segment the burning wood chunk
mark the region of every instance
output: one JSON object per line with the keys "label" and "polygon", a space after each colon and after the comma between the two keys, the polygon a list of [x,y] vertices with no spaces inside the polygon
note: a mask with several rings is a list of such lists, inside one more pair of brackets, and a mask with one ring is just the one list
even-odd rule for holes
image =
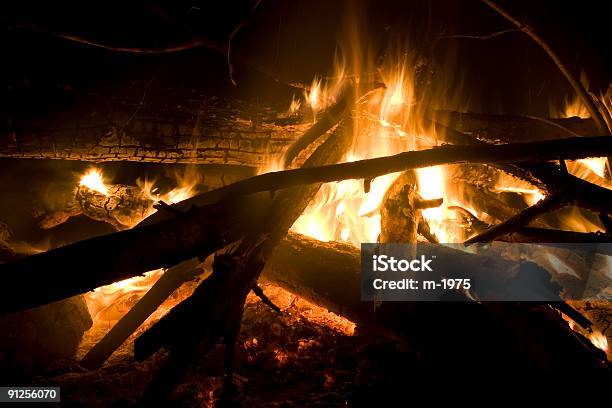
{"label": "burning wood chunk", "polygon": [[401,174],[390,187],[385,194],[381,208],[381,227],[380,242],[398,242],[415,243],[417,240],[417,229],[421,216],[420,211],[416,205],[419,198],[417,191],[417,179],[415,171],[406,171]]}
{"label": "burning wood chunk", "polygon": [[107,188],[107,193],[103,194],[86,186],[79,186],[76,191],[76,200],[83,214],[95,220],[107,222],[111,224],[119,230],[129,228],[136,224],[149,215],[154,212],[153,205],[155,201],[144,193],[142,189],[136,186],[120,185],[112,185]]}

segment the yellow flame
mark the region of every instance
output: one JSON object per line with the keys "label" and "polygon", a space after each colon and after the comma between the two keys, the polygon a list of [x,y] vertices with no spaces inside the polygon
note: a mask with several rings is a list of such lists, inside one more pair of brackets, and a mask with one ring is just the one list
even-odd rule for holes
{"label": "yellow flame", "polygon": [[194,166],[188,166],[183,174],[174,173],[174,176],[177,182],[177,186],[168,192],[161,194],[158,193],[158,189],[155,185],[155,182],[146,179],[143,181],[139,180],[135,183],[140,186],[143,193],[153,201],[162,201],[168,204],[174,204],[185,200],[194,196],[197,192],[197,187],[200,181],[200,176]]}
{"label": "yellow flame", "polygon": [[604,177],[607,160],[604,156],[599,158],[594,158],[580,159],[577,161],[583,164],[600,177]]}
{"label": "yellow flame", "polygon": [[98,192],[108,197],[108,188],[105,183],[103,177],[101,170],[94,168],[92,168],[85,173],[81,178],[79,182],[79,186],[84,186],[90,189]]}
{"label": "yellow flame", "polygon": [[322,102],[321,97],[321,78],[315,77],[311,85],[310,89],[306,95],[306,99],[308,102],[312,110],[316,113],[321,107]]}
{"label": "yellow flame", "polygon": [[392,121],[398,121],[402,124],[401,118],[402,114],[407,113],[410,106],[412,91],[413,93],[411,84],[408,80],[405,66],[403,66],[396,72],[394,72],[386,78],[383,78],[387,85],[387,89],[385,93],[380,107],[379,118],[383,126],[390,126]]}
{"label": "yellow flame", "polygon": [[[425,199],[430,199],[445,198],[445,179],[444,168],[440,166],[418,169],[417,172],[419,191],[420,196]],[[454,241],[446,229],[443,224],[445,219],[448,218],[447,211],[443,206],[423,210],[422,214],[428,222],[431,229],[441,242],[446,243]]]}
{"label": "yellow flame", "polygon": [[293,114],[299,110],[301,106],[301,102],[293,95],[292,100],[289,107],[288,112],[289,115]]}
{"label": "yellow flame", "polygon": [[506,173],[500,172],[498,176],[493,192],[508,192],[521,194],[526,204],[530,206],[533,205],[545,197],[543,193],[536,187],[527,182]]}
{"label": "yellow flame", "polygon": [[603,351],[607,353],[608,351],[608,343],[607,338],[605,335],[598,331],[594,331],[592,332],[594,333],[590,334],[589,339],[592,343],[595,346]]}
{"label": "yellow flame", "polygon": [[142,295],[161,277],[163,270],[159,269],[145,273],[144,275],[131,278],[98,288],[93,291],[86,294],[85,298],[90,314],[95,322],[105,321],[112,322],[121,318],[133,305],[129,298],[133,295]]}
{"label": "yellow flame", "polygon": [[577,96],[570,99],[566,99],[565,102],[562,115],[566,118],[577,117],[584,119],[589,118],[590,116],[589,112],[583,104],[581,100]]}

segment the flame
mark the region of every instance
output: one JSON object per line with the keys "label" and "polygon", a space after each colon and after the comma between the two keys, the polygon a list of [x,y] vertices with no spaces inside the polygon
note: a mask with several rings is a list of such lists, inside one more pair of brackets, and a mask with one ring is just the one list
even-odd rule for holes
{"label": "flame", "polygon": [[84,296],[91,316],[94,322],[114,322],[121,318],[136,302],[138,298],[146,293],[151,286],[161,277],[163,270],[159,269],[145,273],[143,276],[134,277],[127,279],[108,285],[97,288],[93,291],[88,293]]}
{"label": "flame", "polygon": [[[142,276],[128,279],[98,288],[84,296],[95,325],[101,322],[111,322],[117,320],[133,306],[139,297],[143,295],[161,276],[162,270],[154,270],[146,273]],[[195,167],[187,167],[183,174],[174,173],[178,185],[167,193],[159,194],[154,182],[147,180],[137,180],[136,184],[140,187],[144,196],[151,200],[151,205],[148,211],[139,218],[135,218],[136,223],[157,211],[153,206],[158,201],[163,201],[170,204],[174,204],[194,196],[197,192],[197,186],[200,180]],[[104,177],[102,171],[98,169],[91,169],[80,179],[80,184],[108,196],[108,187],[104,182]]]}
{"label": "flame", "polygon": [[[422,117],[414,108],[414,79],[406,58],[401,57],[379,70],[387,89],[377,91],[366,103],[360,105],[361,109],[356,117],[354,129],[354,143],[345,161],[359,160],[393,154],[419,147],[429,147],[436,138],[435,129],[427,129],[423,124]],[[400,173],[379,176],[370,182],[369,191],[365,192],[363,180],[347,180],[323,185],[313,202],[293,225],[292,230],[322,241],[342,241],[358,246],[363,242],[376,242],[380,233],[380,207],[385,194]],[[445,203],[444,207],[428,209],[422,213],[429,222],[431,231],[446,242],[459,239],[455,232],[450,232],[448,219],[454,219],[454,213],[446,208],[452,201],[447,196],[444,166],[417,170],[419,193],[424,199],[443,198]],[[316,79],[307,98],[312,106],[322,94],[334,94],[328,90],[322,91]],[[344,74],[346,67],[336,68]]]}
{"label": "flame", "polygon": [[159,194],[155,182],[146,179],[142,182],[140,179],[136,181],[145,195],[155,202],[162,201],[168,204],[174,204],[183,201],[196,195],[198,191],[197,187],[200,182],[200,176],[195,167],[193,166],[188,166],[185,171],[181,174],[176,171],[173,175],[177,182],[177,186],[165,193]]}
{"label": "flame", "polygon": [[90,189],[98,192],[106,196],[110,195],[108,194],[108,188],[105,183],[103,177],[101,170],[94,168],[92,168],[85,173],[81,178],[79,182],[79,186],[84,186]]}
{"label": "flame", "polygon": [[301,106],[301,102],[293,95],[290,105],[287,112],[288,115],[292,115],[293,114],[299,110]]}
{"label": "flame", "polygon": [[589,335],[589,340],[591,341],[594,346],[607,353],[609,349],[607,338],[604,334],[598,331],[592,331],[594,332]]}
{"label": "flame", "polygon": [[315,114],[321,106],[322,101],[321,98],[321,80],[319,77],[315,77],[311,85],[310,89],[306,95],[306,99]]}
{"label": "flame", "polygon": [[[417,173],[419,189],[419,194],[425,199],[445,198],[445,193],[444,168],[440,166],[426,168],[418,169]],[[452,238],[443,225],[445,219],[448,218],[447,211],[444,207],[436,207],[423,210],[422,213],[427,220],[432,230],[441,242],[452,242]]]}
{"label": "flame", "polygon": [[582,163],[592,171],[599,177],[604,177],[607,162],[607,158],[603,157],[595,158],[579,159],[578,162]]}
{"label": "flame", "polygon": [[391,74],[386,78],[382,78],[388,86],[381,103],[379,116],[380,122],[383,126],[391,126],[390,121],[400,119],[407,113],[407,109],[410,105],[412,97],[413,90],[410,82],[407,78],[406,67],[402,66],[398,71]]}
{"label": "flame", "polygon": [[567,118],[576,117],[584,119],[589,118],[590,116],[589,112],[578,97],[579,96],[574,96],[576,97],[566,99],[563,110],[563,117]]}

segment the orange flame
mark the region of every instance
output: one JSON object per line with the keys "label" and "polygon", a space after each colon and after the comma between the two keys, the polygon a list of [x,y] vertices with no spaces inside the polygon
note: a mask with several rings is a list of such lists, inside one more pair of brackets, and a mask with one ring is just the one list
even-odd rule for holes
{"label": "orange flame", "polygon": [[593,333],[589,336],[589,340],[593,343],[593,345],[605,352],[607,353],[609,349],[608,347],[608,343],[607,338],[605,335],[598,331],[593,331]]}
{"label": "orange flame", "polygon": [[98,192],[108,197],[108,188],[105,183],[101,170],[94,168],[92,168],[85,173],[81,178],[79,182],[79,186],[84,186],[90,189]]}

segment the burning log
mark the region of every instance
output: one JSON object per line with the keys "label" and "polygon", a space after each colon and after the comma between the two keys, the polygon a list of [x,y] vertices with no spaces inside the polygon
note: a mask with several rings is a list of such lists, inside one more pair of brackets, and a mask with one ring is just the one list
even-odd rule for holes
{"label": "burning log", "polygon": [[74,194],[66,202],[63,209],[44,214],[38,225],[45,229],[52,228],[67,221],[69,218],[83,214],[93,220],[107,222],[118,230],[123,230],[131,227],[146,217],[154,211],[153,207],[154,201],[144,193],[140,187],[114,184],[116,185],[106,186],[104,192],[82,185],[74,189]]}
{"label": "burning log", "polygon": [[[349,245],[335,242],[323,242],[291,233],[277,248],[267,264],[262,276],[291,292],[327,309],[348,318],[364,327],[377,327],[378,332],[388,332],[401,336],[407,336],[418,344],[430,346],[440,341],[445,345],[445,350],[451,347],[461,350],[479,350],[469,357],[484,356],[479,364],[499,364],[499,358],[507,358],[508,366],[522,365],[525,361],[535,361],[543,367],[558,366],[563,367],[576,366],[598,368],[605,358],[587,342],[575,335],[557,313],[550,313],[546,306],[508,303],[454,304],[449,308],[447,303],[417,302],[419,313],[415,313],[415,302],[384,302],[376,310],[371,303],[361,301],[360,260],[360,250]],[[466,264],[465,271],[471,271],[476,276],[491,278],[492,271],[502,291],[512,275],[512,263],[501,259],[490,260],[495,263],[484,266],[479,255],[465,253],[452,258]],[[440,260],[447,259],[448,251],[456,251],[442,246],[431,246],[429,250]],[[527,358],[516,344],[533,344],[531,359]],[[552,343],[556,349],[539,355],[537,349],[549,348]],[[448,330],[454,319],[449,316],[457,317],[457,330]],[[499,346],[505,344],[504,357],[498,356]],[[584,319],[578,312],[572,315],[583,323]],[[483,337],[481,329],[487,327],[487,335]],[[517,325],[523,329],[519,331],[512,329]],[[440,318],[448,324],[439,325]],[[496,357],[489,361],[487,355]],[[578,351],[574,355],[569,350]]]}
{"label": "burning log", "polygon": [[203,272],[202,267],[196,259],[192,259],[181,263],[165,271],[163,275],[126,315],[123,316],[113,327],[83,358],[79,364],[89,369],[94,369],[99,368],[122,343],[177,289],[184,283]]}
{"label": "burning log", "polygon": [[417,192],[417,182],[416,173],[412,170],[402,173],[394,182],[384,195],[380,211],[381,215],[381,233],[379,237],[379,242],[398,242],[417,243],[417,233],[422,234],[429,242],[437,242],[437,238],[431,233],[426,220],[422,217],[421,210],[428,208],[440,206],[443,199],[423,200]]}
{"label": "burning log", "polygon": [[498,237],[511,232],[528,224],[538,217],[555,209],[557,209],[567,204],[565,197],[554,195],[543,199],[534,205],[521,212],[501,223],[496,225],[469,239],[464,243],[469,244],[480,242],[486,242],[491,241]]}
{"label": "burning log", "polygon": [[[562,158],[575,159],[593,156],[604,156],[612,152],[606,138],[594,137],[504,145],[446,146],[420,151],[402,153],[392,156],[318,167],[302,168],[260,175],[182,202],[172,208],[187,212],[179,218],[174,212],[160,216],[154,214],[147,223],[138,228],[80,242],[4,265],[0,268],[10,288],[29,287],[28,293],[15,300],[4,299],[0,301],[0,310],[7,311],[31,307],[73,295],[154,269],[171,266],[183,260],[212,253],[241,236],[255,221],[265,216],[257,202],[261,197],[244,198],[240,204],[227,200],[233,197],[265,191],[274,191],[292,186],[354,178],[370,179],[383,174],[420,167],[459,162],[506,163]],[[610,191],[566,174],[562,183],[564,188],[580,201],[605,212],[612,212]],[[100,259],[90,267],[90,273],[82,274],[80,265],[92,259]],[[559,174],[547,173],[545,181],[554,185],[560,183]],[[204,206],[188,211],[195,203],[217,202],[221,200],[219,204]],[[61,272],[65,279],[46,273],[47,267]],[[99,248],[104,248],[111,256],[99,257]],[[244,200],[254,200],[248,205]]]}
{"label": "burning log", "polygon": [[412,243],[416,242],[418,225],[421,217],[419,209],[416,208],[416,201],[419,199],[416,190],[417,179],[414,171],[407,171],[402,173],[394,183],[390,186],[383,199],[380,211],[381,215],[381,233],[379,238],[381,242],[408,242]]}
{"label": "burning log", "polygon": [[596,135],[600,134],[594,122],[590,119],[584,119],[576,117],[558,119],[554,118],[546,119],[534,117],[513,116],[457,112],[449,111],[437,111],[432,114],[433,119],[437,122],[461,132],[468,133],[480,139],[495,142],[500,141],[511,143],[532,141],[555,140],[568,137]]}
{"label": "burning log", "polygon": [[[15,289],[28,287],[28,290],[14,297],[3,297],[0,301],[0,312],[4,313],[29,308],[84,292],[155,269],[172,266],[183,260],[212,253],[237,239],[263,216],[261,212],[269,198],[267,194],[246,197],[239,202],[203,207],[159,223],[90,239],[24,258],[1,266],[0,271],[7,286]],[[87,265],[88,273],[83,274],[83,265]]]}
{"label": "burning log", "polygon": [[38,372],[49,370],[57,360],[73,358],[84,333],[92,326],[92,321],[86,304],[82,296],[77,296],[23,312],[0,316],[0,351],[0,380],[4,383],[20,382]]}
{"label": "burning log", "polygon": [[[349,179],[359,179],[370,180],[382,175],[405,170],[446,164],[465,163],[497,164],[526,163],[560,159],[576,159],[588,157],[606,157],[612,149],[605,137],[585,137],[539,142],[533,142],[499,145],[478,144],[467,146],[459,146],[447,145],[426,150],[405,152],[389,156],[310,168],[302,168],[264,174],[235,183],[225,188],[218,189],[201,196],[186,200],[176,205],[177,209],[186,209],[193,205],[202,205],[232,197],[266,191],[274,191],[298,185],[323,182],[330,182]],[[562,181],[574,190],[581,189],[590,192],[594,199],[585,195],[582,199],[591,201],[601,208],[612,208],[603,198],[610,195],[610,191],[569,175]],[[558,185],[558,172],[542,172],[540,167],[538,175],[551,185]],[[153,216],[147,223],[164,219]],[[535,171],[530,167],[524,171]]]}
{"label": "burning log", "polygon": [[79,112],[67,128],[65,117],[56,123],[50,120],[39,126],[16,124],[14,128],[4,130],[0,136],[0,157],[50,159],[64,159],[96,162],[117,161],[133,161],[159,163],[237,164],[256,167],[264,164],[269,154],[277,153],[294,140],[300,128],[292,126],[284,127],[267,122],[256,123],[261,113],[255,113],[251,116],[244,116],[245,110],[238,108],[231,112],[218,100],[213,100],[194,113],[172,112],[165,117],[155,112],[140,111],[136,117],[130,120],[130,112],[116,112],[111,115],[96,111],[97,105],[89,111]]}
{"label": "burning log", "polygon": [[[95,89],[76,89],[59,96],[44,89],[39,90],[39,98],[51,104],[43,116],[29,112],[30,106],[16,108],[9,121],[0,126],[0,157],[77,160],[94,162],[129,161],[164,163],[232,164],[257,167],[265,163],[270,154],[279,153],[310,125],[299,123],[279,124],[293,94],[301,94],[301,90],[276,83],[260,75],[256,79],[274,98],[250,94],[248,90],[201,81],[201,70],[186,71],[184,63],[170,61],[155,71],[163,70],[163,75],[179,80],[148,89],[149,68],[112,79],[113,85]],[[215,76],[215,68],[223,69],[220,62],[203,59],[209,75]],[[48,88],[59,88],[59,84],[50,84]],[[192,83],[186,88],[183,81]]]}
{"label": "burning log", "polygon": [[[140,360],[146,358],[162,347],[171,350],[171,355],[152,382],[144,396],[143,401],[158,401],[167,399],[184,374],[199,358],[205,354],[223,337],[226,345],[226,366],[229,382],[233,372],[232,363],[235,338],[238,332],[244,304],[247,295],[256,282],[271,253],[319,189],[320,185],[314,185],[290,189],[281,193],[273,202],[269,215],[276,218],[276,222],[271,225],[263,225],[245,237],[237,247],[216,258],[213,267],[213,274],[198,287],[192,296],[174,308],[155,325],[137,339],[135,343],[135,357]],[[352,131],[348,131],[344,126],[339,126],[335,133],[324,143],[320,146],[306,162],[304,167],[334,163],[340,160],[350,145],[352,138]],[[188,326],[191,333],[188,337],[180,335]],[[198,323],[194,328],[192,316],[198,316]]]}

